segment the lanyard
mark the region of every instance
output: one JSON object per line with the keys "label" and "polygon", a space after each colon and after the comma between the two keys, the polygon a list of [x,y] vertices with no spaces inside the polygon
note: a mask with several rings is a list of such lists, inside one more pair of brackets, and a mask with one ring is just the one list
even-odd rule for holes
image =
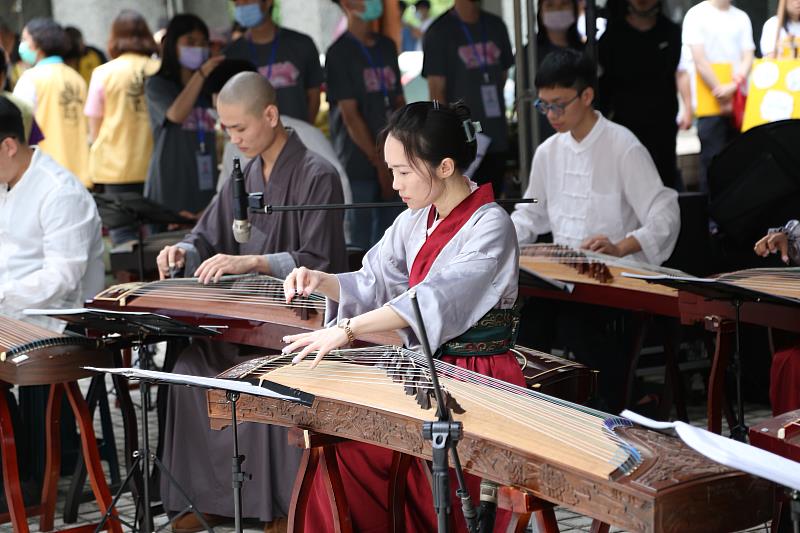
{"label": "lanyard", "polygon": [[369,65],[373,72],[377,71],[379,78],[381,91],[384,97],[384,103],[387,110],[391,108],[388,90],[384,76],[384,63],[379,47],[378,52],[378,57],[377,66],[371,54],[365,45],[358,39],[354,35],[350,34],[352,38],[359,46]]}
{"label": "lanyard", "polygon": [[490,81],[487,65],[488,65],[487,46],[488,38],[487,40],[486,24],[484,18],[479,16],[479,20],[481,29],[481,35],[483,52],[483,56],[479,55],[477,46],[466,23],[461,19],[454,10],[453,13],[459,22],[462,30],[471,47],[472,47],[473,53],[479,64],[483,73],[484,83],[489,83]]}
{"label": "lanyard", "polygon": [[208,153],[206,151],[206,146],[205,142],[206,138],[206,134],[204,120],[205,110],[200,107],[194,107],[194,114],[196,122],[196,126],[198,145],[199,152],[202,154]]}
{"label": "lanyard", "polygon": [[[276,32],[270,48],[270,54],[267,66],[267,79],[270,80],[271,76],[272,67],[275,61],[279,42],[280,28],[276,28]],[[258,65],[257,58],[256,49],[251,37],[247,37],[247,41],[249,46],[251,58],[254,64]]]}

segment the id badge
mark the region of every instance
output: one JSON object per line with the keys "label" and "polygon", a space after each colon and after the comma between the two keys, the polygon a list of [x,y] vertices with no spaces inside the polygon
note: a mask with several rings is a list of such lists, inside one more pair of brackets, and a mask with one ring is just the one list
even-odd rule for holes
{"label": "id badge", "polygon": [[196,156],[198,179],[198,186],[201,191],[209,191],[214,189],[214,172],[212,156],[209,154],[197,153]]}
{"label": "id badge", "polygon": [[501,109],[497,87],[492,84],[481,85],[481,93],[484,110],[487,118],[496,118],[501,116]]}

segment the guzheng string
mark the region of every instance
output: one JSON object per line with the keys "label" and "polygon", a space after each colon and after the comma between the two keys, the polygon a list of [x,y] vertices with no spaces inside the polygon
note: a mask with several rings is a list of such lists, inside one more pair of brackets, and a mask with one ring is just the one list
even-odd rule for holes
{"label": "guzheng string", "polygon": [[0,317],[0,346],[8,350],[16,346],[45,338],[62,337],[58,333],[33,325],[23,322],[9,319],[6,317]]}
{"label": "guzheng string", "polygon": [[[446,387],[456,399],[469,399],[491,408],[497,413],[519,424],[541,432],[570,446],[579,445],[582,451],[591,453],[594,457],[608,461],[617,466],[630,461],[638,463],[638,452],[611,431],[598,431],[599,424],[610,415],[551,397],[440,361],[435,362],[438,375],[452,379]],[[393,387],[413,385],[421,389],[430,389],[428,373],[418,353],[395,347],[374,347],[362,349],[334,351],[314,370],[307,361],[287,368],[292,355],[271,357],[251,367],[250,374],[286,368],[292,377],[352,384],[379,384]],[[360,364],[336,365],[337,362],[354,362]],[[398,376],[400,383],[392,381],[392,376]],[[268,375],[263,375],[261,379],[270,379]]]}
{"label": "guzheng string", "polygon": [[[269,276],[261,276],[249,275],[225,277],[216,283],[204,284],[199,283],[196,278],[190,278],[170,279],[152,282],[135,289],[129,294],[137,296],[156,296],[160,298],[180,300],[184,301],[191,300],[250,305],[286,306],[283,281]],[[325,310],[325,298],[317,294],[313,294],[307,297],[303,296],[296,297],[288,306],[294,308],[306,308],[320,310]]]}

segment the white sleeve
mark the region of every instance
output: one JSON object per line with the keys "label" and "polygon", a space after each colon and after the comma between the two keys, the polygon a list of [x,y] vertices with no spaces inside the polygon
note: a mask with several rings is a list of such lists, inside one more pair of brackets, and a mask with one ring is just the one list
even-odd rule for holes
{"label": "white sleeve", "polygon": [[36,108],[36,87],[30,75],[23,73],[16,84],[13,91],[13,95],[29,103],[35,114]]}
{"label": "white sleeve", "polygon": [[534,155],[528,186],[523,197],[536,199],[538,203],[524,204],[517,204],[511,218],[516,230],[519,243],[521,245],[534,243],[540,234],[551,232],[549,218],[547,212],[547,193],[545,185],[545,180],[547,169],[544,150],[540,147]]}
{"label": "white sleeve", "polygon": [[99,218],[95,207],[90,197],[82,191],[61,190],[49,195],[40,207],[41,213],[40,217],[43,228],[43,244],[44,256],[41,269],[13,281],[0,286],[0,293],[4,309],[20,312],[26,308],[42,308],[67,296],[74,288],[79,286],[86,272],[92,253],[91,247],[101,230]]}
{"label": "white sleeve", "polygon": [[663,185],[651,157],[643,145],[636,143],[623,157],[621,166],[625,199],[633,209],[641,226],[627,235],[637,239],[648,262],[655,265],[659,265],[669,258],[677,241],[680,228],[680,214],[676,191]]}
{"label": "white sleeve", "polygon": [[740,43],[742,52],[755,50],[755,45],[753,37],[752,23],[749,16],[746,13],[742,12],[742,26],[741,41]]}
{"label": "white sleeve", "polygon": [[762,31],[760,42],[760,50],[762,55],[765,56],[773,52],[775,47],[777,24],[777,18],[773,16],[765,22]]}
{"label": "white sleeve", "polygon": [[703,33],[702,23],[699,19],[698,12],[694,7],[687,12],[684,18],[682,30],[682,41],[684,45],[701,45],[705,44],[705,36]]}

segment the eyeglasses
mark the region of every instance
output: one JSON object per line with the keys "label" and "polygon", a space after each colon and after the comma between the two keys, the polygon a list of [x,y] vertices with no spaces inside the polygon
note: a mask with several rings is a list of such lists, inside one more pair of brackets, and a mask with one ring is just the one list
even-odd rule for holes
{"label": "eyeglasses", "polygon": [[546,115],[551,111],[555,117],[560,117],[565,111],[566,107],[580,97],[580,92],[574,97],[565,103],[548,103],[538,98],[534,102],[534,106],[541,115]]}

